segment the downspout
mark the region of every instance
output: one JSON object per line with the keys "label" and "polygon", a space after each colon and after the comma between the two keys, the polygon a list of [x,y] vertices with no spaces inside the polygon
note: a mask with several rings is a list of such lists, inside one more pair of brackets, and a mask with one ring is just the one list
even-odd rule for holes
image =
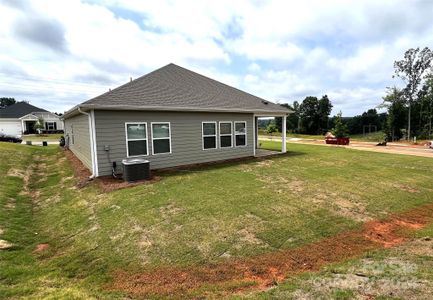
{"label": "downspout", "polygon": [[78,106],[78,112],[80,113],[88,116],[89,124],[90,145],[91,156],[92,164],[92,175],[88,178],[91,179],[92,179],[96,177],[97,175],[97,170],[96,163],[97,165],[96,158],[95,148],[94,146],[96,141],[95,140],[92,118],[92,114],[85,112],[80,109],[82,108]]}

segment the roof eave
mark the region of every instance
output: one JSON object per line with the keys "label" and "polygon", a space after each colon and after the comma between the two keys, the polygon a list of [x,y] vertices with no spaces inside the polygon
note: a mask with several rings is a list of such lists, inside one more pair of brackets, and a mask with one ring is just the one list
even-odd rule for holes
{"label": "roof eave", "polygon": [[79,114],[78,109],[78,108],[82,106],[81,105],[77,105],[75,106],[64,113],[60,118],[60,120],[64,121],[64,120],[68,118],[66,117],[71,117],[76,115]]}
{"label": "roof eave", "polygon": [[142,106],[120,105],[104,105],[84,104],[75,107],[65,113],[63,118],[66,119],[76,114],[75,112],[78,112],[78,107],[86,111],[94,109],[95,110],[120,110],[143,111],[172,111],[195,112],[218,112],[245,113],[249,113],[261,115],[262,114],[274,116],[283,116],[294,112],[288,109],[275,110],[261,109],[252,109],[230,108],[211,108],[199,107],[201,108],[193,107],[173,107],[151,106]]}

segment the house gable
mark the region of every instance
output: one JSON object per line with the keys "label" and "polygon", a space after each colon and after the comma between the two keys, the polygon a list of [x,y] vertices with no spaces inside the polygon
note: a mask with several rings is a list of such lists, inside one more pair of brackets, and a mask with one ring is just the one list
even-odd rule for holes
{"label": "house gable", "polygon": [[34,106],[26,102],[18,102],[14,104],[2,109],[0,109],[0,119],[5,118],[14,119],[14,118],[18,119],[28,114],[35,112],[49,112],[45,110]]}

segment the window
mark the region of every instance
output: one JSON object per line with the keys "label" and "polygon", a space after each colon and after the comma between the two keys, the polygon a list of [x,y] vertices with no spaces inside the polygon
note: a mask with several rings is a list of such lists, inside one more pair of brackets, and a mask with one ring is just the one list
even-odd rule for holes
{"label": "window", "polygon": [[50,130],[56,130],[56,122],[46,122],[45,124],[46,130],[52,131]]}
{"label": "window", "polygon": [[147,132],[147,123],[125,123],[127,151],[127,157],[133,156],[148,155]]}
{"label": "window", "polygon": [[246,146],[247,143],[246,138],[246,122],[244,121],[240,122],[235,122],[235,146]]}
{"label": "window", "polygon": [[230,122],[220,122],[219,125],[220,148],[232,147],[232,123]]}
{"label": "window", "polygon": [[203,146],[203,150],[210,149],[215,149],[217,148],[216,139],[217,138],[216,131],[216,122],[203,122],[202,125],[202,132]]}
{"label": "window", "polygon": [[159,123],[152,123],[152,154],[156,154],[171,153],[171,140],[170,123],[166,122],[163,122]]}

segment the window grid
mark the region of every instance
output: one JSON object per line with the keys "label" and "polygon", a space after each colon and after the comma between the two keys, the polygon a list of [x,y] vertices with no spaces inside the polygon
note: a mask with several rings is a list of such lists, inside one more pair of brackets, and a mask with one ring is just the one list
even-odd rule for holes
{"label": "window grid", "polygon": [[55,122],[46,122],[47,130],[55,130]]}
{"label": "window grid", "polygon": [[[171,135],[171,126],[170,122],[153,122],[151,123],[152,133],[152,155],[169,154],[173,153],[172,152]],[[154,133],[153,131],[154,125],[166,125],[164,124],[168,124],[169,133],[168,137],[162,137],[156,138],[154,137]],[[168,140],[169,142],[169,152],[155,153],[155,149],[154,142],[156,140]]]}
{"label": "window grid", "polygon": [[[234,122],[235,142],[235,147],[246,147],[247,145],[247,122],[245,121],[238,121]],[[236,130],[236,124],[244,124],[244,126],[245,132],[241,133],[237,133]],[[238,146],[236,137],[239,136],[244,136],[245,138],[245,144],[241,145],[239,145]]]}
{"label": "window grid", "polygon": [[[232,148],[233,146],[233,129],[232,122],[230,121],[220,121],[219,124],[219,142],[220,148]],[[225,137],[226,136],[230,136],[230,146],[222,146],[221,137]],[[222,133],[221,126],[223,124],[230,124],[230,133],[228,134],[224,133],[224,134]]]}
{"label": "window grid", "polygon": [[[202,150],[208,150],[217,149],[217,122],[215,121],[204,121],[206,122],[202,122]],[[215,134],[209,135],[210,134],[206,135],[204,133],[204,125],[207,124],[213,124],[215,129]],[[211,148],[205,148],[205,142],[204,142],[206,137],[213,137],[215,141],[215,147]]]}
{"label": "window grid", "polygon": [[[133,157],[144,156],[148,156],[148,151],[147,124],[146,122],[128,122],[126,123],[125,124],[125,129],[126,143],[127,157]],[[134,155],[130,155],[129,152],[129,142],[131,142],[132,141],[146,141],[146,153],[144,154]],[[128,125],[144,125],[145,138],[136,139],[132,139],[128,138]]]}

